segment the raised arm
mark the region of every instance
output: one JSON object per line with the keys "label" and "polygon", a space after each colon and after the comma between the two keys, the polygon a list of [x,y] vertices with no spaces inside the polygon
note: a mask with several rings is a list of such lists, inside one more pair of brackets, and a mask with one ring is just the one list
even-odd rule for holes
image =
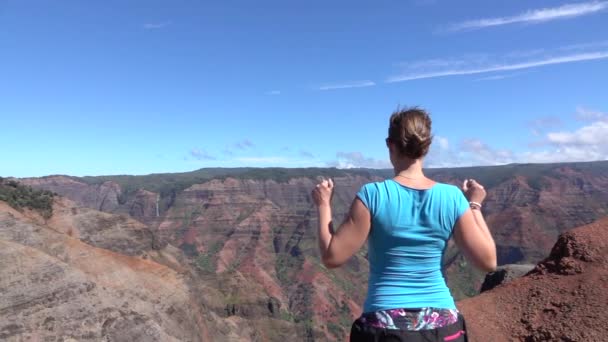
{"label": "raised arm", "polygon": [[481,206],[486,195],[485,189],[478,183],[474,180],[465,180],[463,186],[463,190],[467,199],[471,202],[471,206],[458,220],[454,228],[454,238],[456,243],[467,259],[478,268],[486,272],[494,271],[497,265],[496,246],[485,220],[481,211]]}
{"label": "raised arm", "polygon": [[369,233],[371,225],[371,220],[369,211],[361,201],[357,198],[354,199],[347,217],[335,233],[333,231],[331,201],[334,186],[333,182],[330,178],[329,180],[324,180],[315,187],[312,192],[312,196],[318,212],[318,230],[319,248],[323,264],[329,268],[339,267],[343,264],[358,251],[365,242]]}

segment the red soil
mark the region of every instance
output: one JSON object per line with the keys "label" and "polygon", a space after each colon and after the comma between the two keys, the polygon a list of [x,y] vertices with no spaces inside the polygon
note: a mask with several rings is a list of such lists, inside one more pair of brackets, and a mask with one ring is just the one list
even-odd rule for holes
{"label": "red soil", "polygon": [[540,263],[530,274],[475,297],[458,302],[458,306],[465,316],[472,341],[608,341],[608,328],[603,315],[608,308],[608,219],[604,219],[562,234],[553,248],[549,257]]}

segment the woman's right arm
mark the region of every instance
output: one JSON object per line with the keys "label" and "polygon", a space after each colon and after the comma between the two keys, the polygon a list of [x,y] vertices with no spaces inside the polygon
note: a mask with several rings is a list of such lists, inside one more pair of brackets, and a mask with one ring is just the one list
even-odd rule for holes
{"label": "woman's right arm", "polygon": [[[480,207],[473,205],[457,220],[454,230],[454,238],[456,243],[467,259],[478,268],[486,272],[494,271],[497,265],[496,246],[484,218]],[[485,198],[486,194],[485,189],[480,184],[473,180],[466,180],[462,188],[468,201],[481,204]]]}

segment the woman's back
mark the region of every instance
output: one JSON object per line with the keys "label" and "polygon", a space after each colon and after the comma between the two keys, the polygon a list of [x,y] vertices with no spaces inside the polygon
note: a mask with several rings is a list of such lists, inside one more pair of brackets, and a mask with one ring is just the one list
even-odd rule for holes
{"label": "woman's back", "polygon": [[464,180],[462,191],[454,186],[434,182],[425,176],[423,170],[423,159],[428,153],[432,140],[430,116],[418,107],[394,112],[389,120],[388,136],[385,140],[395,177],[386,181],[367,184],[358,192],[344,221],[337,230],[333,231],[331,203],[334,186],[333,179],[323,180],[311,191],[318,215],[318,242],[322,263],[329,268],[338,267],[348,261],[367,241],[369,246],[370,273],[367,299],[364,305],[364,312],[351,326],[351,341],[466,341],[465,321],[457,310],[442,273],[442,257],[451,236],[466,258],[474,265],[485,271],[495,270],[496,264],[496,251],[495,244],[481,212],[482,204],[486,194],[482,185],[471,179]]}
{"label": "woman's back", "polygon": [[367,299],[364,305],[364,312],[368,312],[396,308],[420,308],[424,307],[455,308],[454,301],[447,287],[441,270],[442,258],[456,221],[469,208],[469,203],[457,187],[436,182],[430,189],[413,189],[390,179],[382,182],[370,183],[362,187],[357,196],[369,210],[371,215],[371,230],[368,240],[370,270]]}

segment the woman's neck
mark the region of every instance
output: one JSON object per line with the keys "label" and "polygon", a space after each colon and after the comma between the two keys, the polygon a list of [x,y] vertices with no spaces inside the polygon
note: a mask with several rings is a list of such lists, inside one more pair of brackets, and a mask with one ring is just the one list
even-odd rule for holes
{"label": "woman's neck", "polygon": [[424,174],[422,168],[422,160],[418,159],[414,160],[409,159],[407,160],[402,160],[394,164],[394,170],[395,176],[400,176],[413,179],[419,178],[423,178]]}

